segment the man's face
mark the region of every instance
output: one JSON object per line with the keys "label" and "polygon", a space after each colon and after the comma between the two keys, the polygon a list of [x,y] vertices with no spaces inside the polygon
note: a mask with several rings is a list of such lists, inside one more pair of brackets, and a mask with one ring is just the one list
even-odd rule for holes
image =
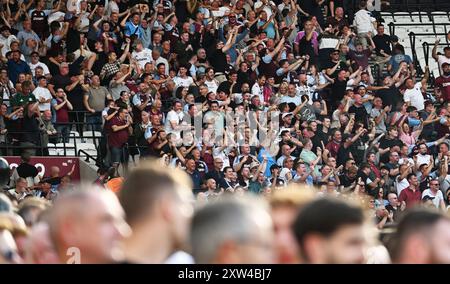
{"label": "man's face", "polygon": [[31,30],[31,21],[27,20],[26,19],[23,23],[23,25],[24,29],[28,31]]}
{"label": "man's face", "polygon": [[186,164],[186,168],[191,171],[194,171],[196,167],[196,164],[194,159],[191,159],[187,161]]}
{"label": "man's face", "polygon": [[363,229],[363,225],[345,225],[332,235],[324,239],[323,245],[322,247],[324,255],[324,262],[328,264],[362,264],[365,260],[364,253],[365,241]]}
{"label": "man's face", "polygon": [[69,69],[68,65],[62,65],[60,68],[60,74],[63,76],[65,76],[69,74]]}
{"label": "man's face", "polygon": [[445,144],[441,144],[439,147],[439,152],[442,153],[447,153],[448,151],[448,146]]}
{"label": "man's face", "polygon": [[159,125],[160,119],[159,121],[159,116],[157,115],[152,115],[151,118],[151,122],[153,126],[155,126]]}
{"label": "man's face", "polygon": [[200,59],[205,59],[206,57],[206,51],[204,49],[200,49],[197,53],[197,57]]}
{"label": "man's face", "polygon": [[258,79],[259,86],[260,85],[261,86],[265,84],[266,83],[266,79],[264,76]]}
{"label": "man's face", "polygon": [[448,48],[444,50],[445,57],[450,58],[450,48]]}
{"label": "man's face", "polygon": [[412,79],[407,79],[405,85],[406,83],[406,87],[409,89],[412,89],[414,87],[414,83]]}
{"label": "man's face", "polygon": [[398,137],[398,133],[397,129],[391,129],[389,132],[390,136],[394,138],[397,138]]}
{"label": "man's face", "polygon": [[391,193],[391,194],[388,195],[388,200],[390,205],[393,206],[398,206],[399,204],[398,198],[396,194]]}
{"label": "man's face", "polygon": [[391,162],[396,163],[399,161],[399,154],[396,152],[394,152],[390,154],[390,158]]}
{"label": "man's face", "polygon": [[271,214],[274,225],[275,239],[275,246],[277,259],[277,263],[284,264],[297,262],[298,249],[298,245],[292,233],[291,226],[297,214],[297,209],[293,207],[281,206],[276,208],[272,209]]}
{"label": "man's face", "polygon": [[14,52],[12,55],[12,59],[16,62],[20,61],[20,53],[18,52]]}
{"label": "man's face", "polygon": [[411,185],[415,187],[417,187],[418,183],[418,180],[416,176],[411,176],[409,180],[408,181],[410,184]]}
{"label": "man's face", "polygon": [[11,34],[9,30],[5,30],[0,33],[4,36],[2,37],[8,38]]}
{"label": "man's face", "polygon": [[233,170],[229,168],[225,173],[225,176],[226,178],[231,180],[233,178],[234,174]]}
{"label": "man's face", "polygon": [[101,85],[100,84],[100,80],[98,75],[94,75],[91,80],[92,84],[92,85],[97,86]]}
{"label": "man's face", "polygon": [[119,116],[121,120],[125,120],[128,114],[128,111],[126,110],[124,110],[120,112]]}
{"label": "man's face", "polygon": [[419,150],[420,154],[424,155],[427,154],[428,149],[427,149],[426,145],[422,144],[421,144],[419,148]]}
{"label": "man's face", "polygon": [[359,44],[356,46],[356,51],[358,52],[362,52],[363,50],[363,45]]}
{"label": "man's face", "polygon": [[208,187],[208,189],[215,189],[216,187],[216,181],[213,179],[209,179],[207,183]]}
{"label": "man's face", "polygon": [[46,87],[47,85],[47,79],[45,78],[41,78],[39,81],[39,86],[42,87]]}
{"label": "man's face", "polygon": [[83,254],[86,253],[98,260],[106,263],[114,260],[114,250],[118,248],[120,241],[130,233],[129,228],[124,219],[124,213],[116,197],[112,194],[106,194],[101,196],[97,196],[88,201],[89,206],[86,206],[85,212],[74,221],[73,239],[78,240],[74,245],[80,249],[81,253],[81,261],[83,261]]}
{"label": "man's face", "polygon": [[383,35],[384,33],[384,26],[379,26],[377,29],[377,31],[379,35]]}
{"label": "man's face", "polygon": [[174,106],[174,110],[177,112],[181,111],[182,110],[182,106],[181,103],[176,103]]}

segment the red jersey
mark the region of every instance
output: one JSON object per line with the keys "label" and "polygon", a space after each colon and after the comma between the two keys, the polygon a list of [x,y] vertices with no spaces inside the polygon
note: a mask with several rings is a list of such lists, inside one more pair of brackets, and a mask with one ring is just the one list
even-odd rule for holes
{"label": "red jersey", "polygon": [[439,77],[435,79],[435,86],[439,88],[441,92],[442,96],[442,97],[446,103],[447,102],[450,101],[450,76],[439,76]]}

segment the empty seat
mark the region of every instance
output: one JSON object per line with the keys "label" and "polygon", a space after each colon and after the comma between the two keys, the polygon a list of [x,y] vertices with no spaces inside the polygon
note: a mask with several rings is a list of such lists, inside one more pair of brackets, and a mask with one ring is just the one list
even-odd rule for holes
{"label": "empty seat", "polygon": [[419,12],[412,12],[411,14],[412,22],[417,23],[429,23],[431,22],[429,16],[428,17],[427,13]]}
{"label": "empty seat", "polygon": [[411,23],[411,15],[409,13],[405,12],[395,12],[393,15],[394,22],[397,23]]}
{"label": "empty seat", "polygon": [[[102,133],[98,131],[93,131],[89,130],[91,131],[84,131],[83,134],[84,142],[91,143],[98,145],[99,143],[100,137],[102,137]],[[94,141],[95,140],[97,141]]]}
{"label": "empty seat", "polygon": [[[75,148],[74,144],[70,143],[58,143],[55,145],[57,148],[57,152],[59,156],[76,156],[74,146]],[[64,150],[65,147],[65,152]]]}
{"label": "empty seat", "polygon": [[83,131],[83,137],[102,137],[102,133],[98,131]]}
{"label": "empty seat", "polygon": [[57,149],[56,151],[55,144],[53,143],[48,143],[47,145],[50,157],[51,156],[57,156],[58,154]]}
{"label": "empty seat", "polygon": [[94,144],[92,143],[82,143],[78,145],[77,146],[77,150],[83,150],[85,153],[81,152],[80,153],[80,157],[86,157],[86,153],[92,157],[96,157],[97,155],[97,150]]}
{"label": "empty seat", "polygon": [[449,16],[447,12],[433,11],[435,12],[431,12],[431,15],[433,22],[438,23],[449,23],[449,20],[450,22]]}

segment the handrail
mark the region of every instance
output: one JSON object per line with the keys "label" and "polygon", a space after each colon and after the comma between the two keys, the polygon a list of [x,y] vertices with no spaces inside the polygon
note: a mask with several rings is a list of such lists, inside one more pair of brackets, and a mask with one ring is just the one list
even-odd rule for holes
{"label": "handrail", "polygon": [[84,154],[86,156],[85,161],[89,163],[89,159],[91,159],[96,162],[95,163],[96,165],[104,167],[105,166],[103,162],[98,160],[99,159],[95,158],[89,154],[85,151],[81,149],[80,150],[79,149],[77,153],[78,155],[76,156],[81,157],[80,153]]}

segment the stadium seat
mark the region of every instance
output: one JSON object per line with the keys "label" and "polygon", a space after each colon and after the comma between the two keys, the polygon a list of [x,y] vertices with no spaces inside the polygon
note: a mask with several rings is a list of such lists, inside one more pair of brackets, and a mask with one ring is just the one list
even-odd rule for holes
{"label": "stadium seat", "polygon": [[81,140],[79,132],[75,131],[71,131],[70,134],[69,142],[79,144],[83,143],[82,138]]}
{"label": "stadium seat", "polygon": [[47,145],[50,157],[51,156],[57,156],[58,154],[57,149],[56,151],[55,144],[53,143],[48,143]]}
{"label": "stadium seat", "polygon": [[411,15],[409,13],[405,12],[395,12],[393,15],[394,22],[397,23],[411,23]]}
{"label": "stadium seat", "polygon": [[[90,131],[83,131],[83,136],[86,143],[90,143],[98,145],[99,143],[100,137],[102,137],[102,133],[98,131],[94,131],[88,130]],[[96,141],[93,140],[95,139]]]}
{"label": "stadium seat", "polygon": [[417,23],[431,23],[429,16],[428,17],[427,13],[421,12],[412,12],[411,14],[412,22]]}
{"label": "stadium seat", "polygon": [[[57,148],[57,152],[59,156],[76,156],[75,150],[74,147],[75,147],[74,144],[70,143],[58,143],[55,145]],[[64,146],[66,149],[66,154],[64,154]]]}
{"label": "stadium seat", "polygon": [[[94,144],[92,143],[82,143],[78,145],[77,146],[77,150],[82,150],[88,154],[89,155],[95,157],[97,156],[97,150]],[[80,153],[80,157],[86,157],[85,153]]]}

